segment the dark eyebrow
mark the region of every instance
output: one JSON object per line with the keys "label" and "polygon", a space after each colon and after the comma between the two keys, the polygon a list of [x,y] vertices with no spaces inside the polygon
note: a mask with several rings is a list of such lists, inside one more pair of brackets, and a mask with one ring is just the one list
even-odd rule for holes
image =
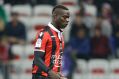
{"label": "dark eyebrow", "polygon": [[65,14],[61,16],[69,17],[70,15],[71,14],[66,15],[68,14]]}

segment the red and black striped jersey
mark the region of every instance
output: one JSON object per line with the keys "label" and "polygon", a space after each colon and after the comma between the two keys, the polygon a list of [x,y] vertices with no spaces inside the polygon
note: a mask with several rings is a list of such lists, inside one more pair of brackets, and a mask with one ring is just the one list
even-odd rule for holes
{"label": "red and black striped jersey", "polygon": [[[34,47],[34,51],[40,51],[45,52],[45,54],[43,58],[42,59],[47,67],[51,69],[56,72],[60,72],[62,62],[61,61],[64,48],[64,41],[63,36],[61,32],[54,29],[53,25],[49,24],[49,26],[45,26],[47,27],[39,31],[36,37],[36,41]],[[48,76],[46,75],[48,74],[42,71],[40,71],[40,68],[34,64],[33,63],[33,68],[32,73],[39,73],[44,76]]]}

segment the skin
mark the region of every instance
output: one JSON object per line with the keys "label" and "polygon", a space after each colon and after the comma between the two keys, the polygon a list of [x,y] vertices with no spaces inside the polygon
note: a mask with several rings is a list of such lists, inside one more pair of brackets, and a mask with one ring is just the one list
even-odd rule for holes
{"label": "skin", "polygon": [[70,15],[69,13],[69,10],[65,10],[60,8],[59,8],[55,9],[55,10],[52,15],[52,23],[58,30],[63,31],[60,29],[64,29],[68,24]]}
{"label": "skin", "polygon": [[15,26],[13,27],[16,27],[18,20],[18,15],[13,15],[12,17],[11,15],[13,25]]}

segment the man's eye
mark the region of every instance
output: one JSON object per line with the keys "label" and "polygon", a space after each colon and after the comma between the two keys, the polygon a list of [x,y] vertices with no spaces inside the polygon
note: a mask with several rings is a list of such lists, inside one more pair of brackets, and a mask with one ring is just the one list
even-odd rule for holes
{"label": "man's eye", "polygon": [[61,17],[62,20],[67,19],[65,17]]}
{"label": "man's eye", "polygon": [[63,18],[66,19],[68,18],[64,16]]}

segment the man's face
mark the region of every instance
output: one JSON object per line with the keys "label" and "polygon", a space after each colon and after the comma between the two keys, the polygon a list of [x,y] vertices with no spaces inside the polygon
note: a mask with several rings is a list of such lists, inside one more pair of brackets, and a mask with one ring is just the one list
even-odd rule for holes
{"label": "man's face", "polygon": [[79,30],[77,34],[79,38],[84,38],[85,36],[85,30],[83,29],[81,30]]}
{"label": "man's face", "polygon": [[12,21],[17,21],[18,19],[18,15],[13,15],[12,17]]}
{"label": "man's face", "polygon": [[65,10],[61,9],[59,14],[55,17],[57,25],[58,25],[58,28],[63,29],[68,25],[70,15],[68,10]]}
{"label": "man's face", "polygon": [[98,37],[102,36],[101,35],[101,31],[97,29],[95,31],[95,35]]}

